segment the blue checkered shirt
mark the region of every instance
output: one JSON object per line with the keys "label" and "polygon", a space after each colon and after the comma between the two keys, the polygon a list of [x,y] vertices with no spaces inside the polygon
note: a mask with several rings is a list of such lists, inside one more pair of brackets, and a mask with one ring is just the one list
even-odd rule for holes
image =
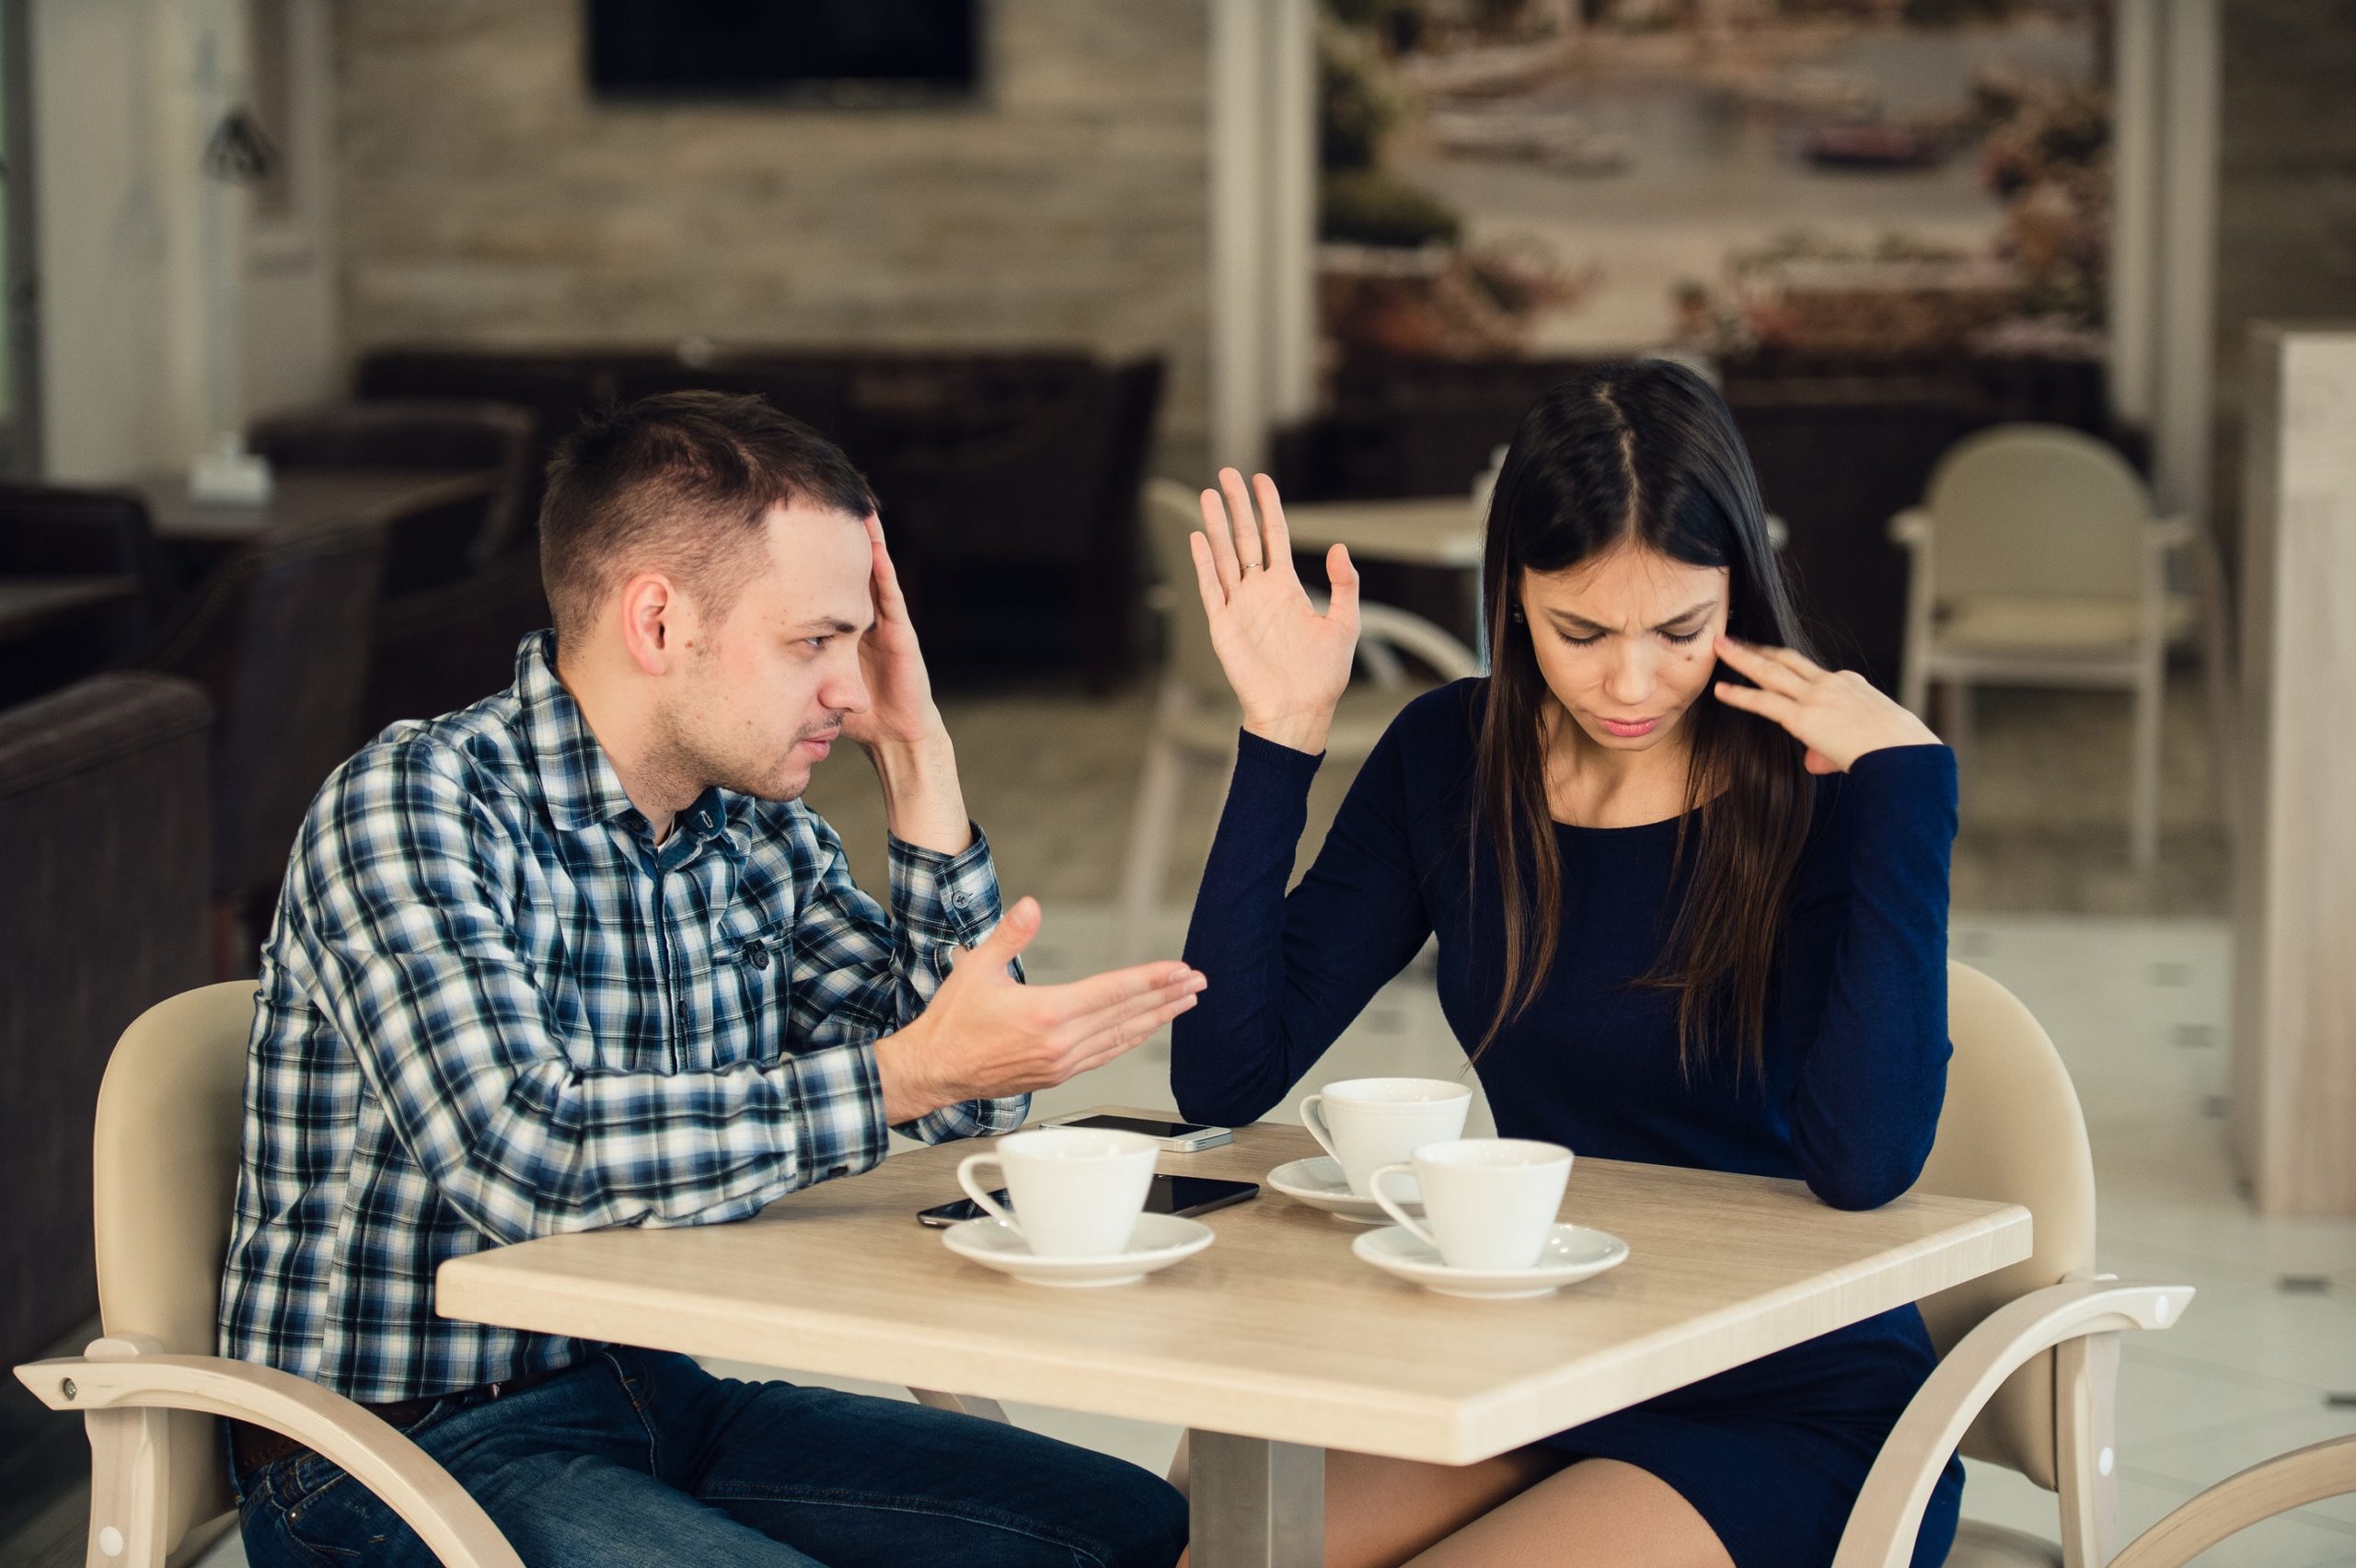
{"label": "blue checkered shirt", "polygon": [[[664,1227],[737,1220],[811,1183],[870,1170],[887,1153],[887,1135],[872,1042],[918,1014],[946,974],[952,950],[978,941],[999,918],[999,890],[985,840],[953,857],[892,842],[890,915],[852,883],[837,836],[808,808],[709,790],[658,847],[555,670],[552,634],[537,634],[520,648],[515,686],[459,713],[392,729],[330,776],[302,826],[264,957],[247,1076],[243,1156],[220,1312],[222,1354],[283,1368],[367,1403],[433,1394],[563,1366],[587,1353],[583,1342],[437,1318],[434,1271],[445,1259],[529,1238],[618,1225]],[[1028,1110],[1020,1098],[955,1104],[899,1130],[929,1142],[1011,1131]]]}

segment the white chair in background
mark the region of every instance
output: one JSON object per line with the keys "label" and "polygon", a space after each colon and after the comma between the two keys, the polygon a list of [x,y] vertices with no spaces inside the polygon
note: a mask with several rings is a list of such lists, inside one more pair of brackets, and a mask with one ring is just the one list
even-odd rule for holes
{"label": "white chair in background", "polygon": [[[1217,658],[1197,594],[1187,536],[1202,528],[1198,492],[1168,478],[1155,478],[1146,485],[1141,512],[1161,583],[1155,594],[1168,628],[1163,678],[1137,798],[1120,897],[1120,951],[1129,957],[1147,958],[1186,782],[1196,773],[1221,778],[1231,768],[1241,713]],[[1359,663],[1370,679],[1345,690],[1327,743],[1328,757],[1352,766],[1365,757],[1406,701],[1420,690],[1399,658],[1405,653],[1447,682],[1478,674],[1480,663],[1472,651],[1436,624],[1395,607],[1361,602]]]}
{"label": "white chair in background", "polygon": [[[1961,754],[1969,744],[1970,685],[1987,683],[2124,689],[2133,694],[2130,854],[2139,871],[2156,860],[2164,660],[2168,644],[2194,627],[2195,601],[2169,591],[2169,558],[2197,538],[2189,519],[2154,517],[2149,490],[2109,445],[2067,427],[2010,423],[1976,433],[1946,452],[1934,470],[1923,503],[1892,518],[1889,536],[1911,556],[1900,700],[1927,718],[1930,686],[1942,686],[1947,700],[1945,733]],[[2221,672],[2210,671],[2212,707]]]}

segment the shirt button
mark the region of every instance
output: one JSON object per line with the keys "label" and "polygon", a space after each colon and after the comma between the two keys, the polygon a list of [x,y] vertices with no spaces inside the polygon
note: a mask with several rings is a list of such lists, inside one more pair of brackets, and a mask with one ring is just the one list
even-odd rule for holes
{"label": "shirt button", "polygon": [[765,971],[769,964],[769,955],[766,947],[757,941],[746,945],[741,956],[756,971]]}
{"label": "shirt button", "polygon": [[963,891],[952,892],[948,902],[953,908],[962,910],[967,908],[971,903],[970,895]]}

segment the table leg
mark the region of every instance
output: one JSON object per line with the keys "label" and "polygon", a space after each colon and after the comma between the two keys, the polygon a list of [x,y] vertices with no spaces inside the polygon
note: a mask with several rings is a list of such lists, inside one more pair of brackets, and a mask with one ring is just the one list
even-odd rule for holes
{"label": "table leg", "polygon": [[1190,1435],[1191,1568],[1322,1568],[1324,1558],[1324,1449],[1195,1430]]}

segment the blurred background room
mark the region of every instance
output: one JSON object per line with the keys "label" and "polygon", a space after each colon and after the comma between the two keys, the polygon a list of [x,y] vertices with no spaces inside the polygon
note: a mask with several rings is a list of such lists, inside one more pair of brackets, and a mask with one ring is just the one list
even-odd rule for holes
{"label": "blurred background room", "polygon": [[[1918,707],[1961,756],[1952,948],[2025,999],[2072,1068],[2094,1145],[2104,1269],[2198,1285],[2184,1327],[2123,1349],[2116,1474],[2128,1534],[2246,1463],[2356,1428],[2356,6],[2337,0],[0,0],[0,804],[11,846],[0,905],[0,1360],[75,1350],[97,1332],[89,1142],[99,1075],[122,1027],[167,994],[253,973],[296,823],[325,774],[388,722],[455,709],[509,683],[518,637],[543,625],[535,526],[545,457],[585,408],[686,386],[757,393],[838,441],[870,477],[1005,891],[1044,901],[1033,975],[1057,980],[1180,950],[1237,723],[1183,571],[1194,497],[1223,463],[1275,475],[1303,547],[1348,542],[1377,610],[1314,801],[1304,865],[1366,746],[1414,692],[1479,668],[1481,509],[1496,455],[1538,394],[1599,360],[1669,353],[1710,375],[1730,404],[1824,653]],[[9,1381],[0,1391],[0,1564],[79,1562],[89,1495],[81,1434]],[[1461,1072],[1425,958],[1384,991],[1319,1071]],[[2270,1519],[2200,1561],[2286,1568],[2356,1565],[2356,1497]],[[810,793],[881,888],[884,819],[870,766],[845,747]],[[1040,1099],[1041,1110],[1170,1103],[1165,1042]],[[2054,1497],[2017,1474],[1975,1463],[1965,1513],[2054,1538]],[[1175,1431],[1017,1408],[1017,1418],[1160,1466]],[[242,1562],[233,1532],[201,1560]]]}

